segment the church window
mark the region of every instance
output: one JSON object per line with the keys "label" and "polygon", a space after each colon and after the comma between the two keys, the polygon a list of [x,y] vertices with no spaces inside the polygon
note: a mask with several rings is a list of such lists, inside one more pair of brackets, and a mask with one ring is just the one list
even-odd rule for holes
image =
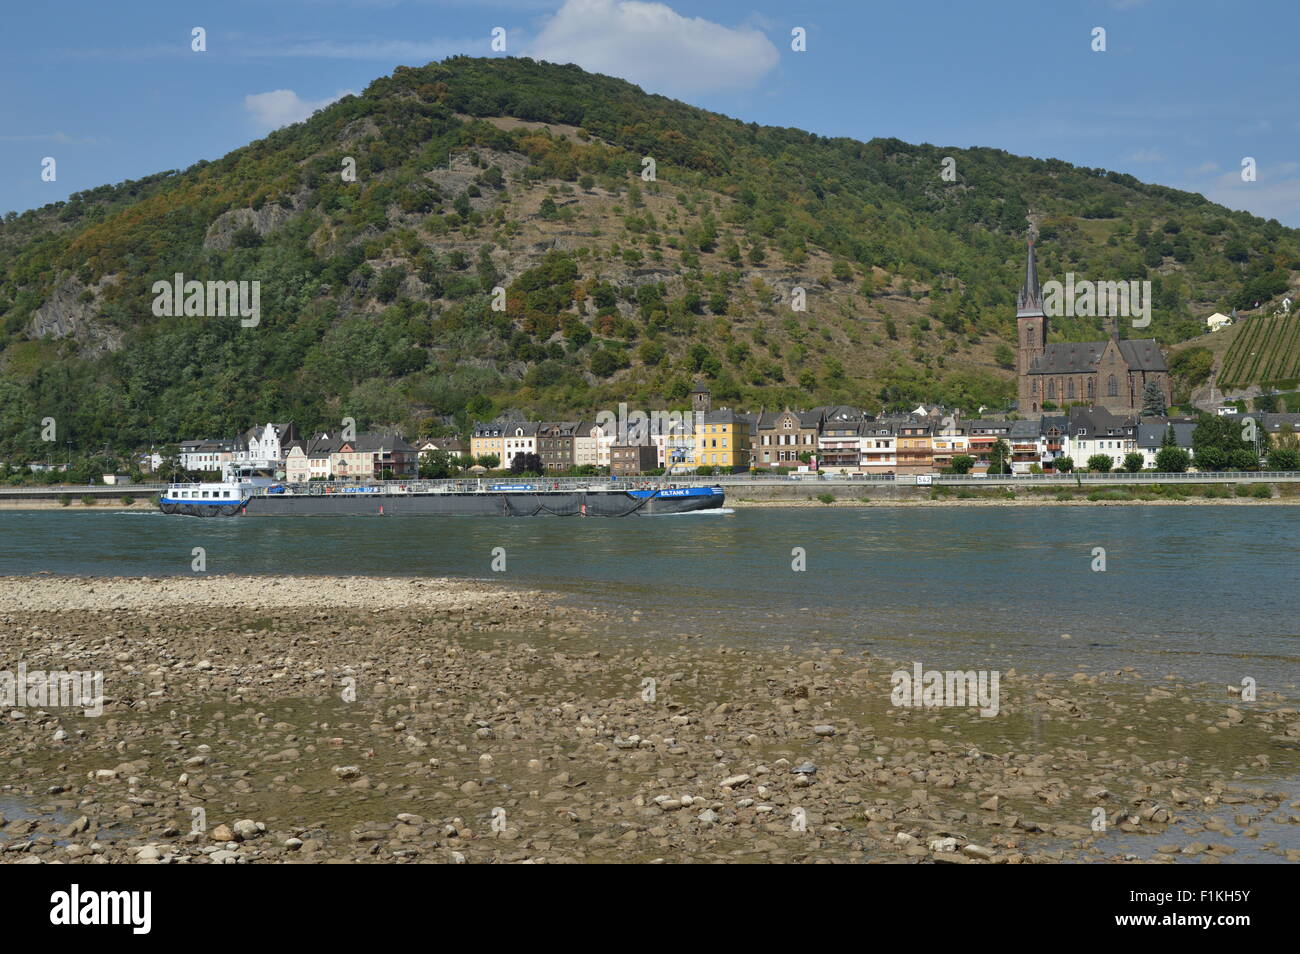
{"label": "church window", "polygon": [[1075,382],[1072,378],[1067,382],[1068,396],[1069,399],[1074,399],[1076,396]]}
{"label": "church window", "polygon": [[1108,378],[1108,396],[1112,397],[1117,396],[1117,381],[1115,375],[1111,374]]}
{"label": "church window", "polygon": [[1092,400],[1095,396],[1095,379],[1089,378],[1087,382],[1087,397]]}
{"label": "church window", "polygon": [[1054,379],[1049,379],[1047,389],[1047,396],[1049,400],[1054,400],[1056,397],[1056,383]]}

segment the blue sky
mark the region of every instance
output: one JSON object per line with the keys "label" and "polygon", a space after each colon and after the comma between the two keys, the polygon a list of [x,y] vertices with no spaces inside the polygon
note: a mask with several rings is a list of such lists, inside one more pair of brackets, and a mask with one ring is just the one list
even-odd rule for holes
{"label": "blue sky", "polygon": [[[7,3],[0,49],[0,211],[31,209],[87,188],[218,157],[401,65],[417,65],[452,54],[489,55],[492,28],[505,28],[508,53],[575,63],[741,119],[863,139],[879,136],[954,146],[980,145],[1126,172],[1144,180],[1200,192],[1216,201],[1300,227],[1300,9],[1294,0],[912,0],[778,3],[773,0],[657,3],[579,0],[54,0],[47,4]],[[47,155],[57,160],[57,181],[41,181],[41,162]],[[1257,162],[1257,181],[1242,182],[1241,162],[1247,155]],[[191,51],[193,27],[206,30],[207,52]],[[791,29],[806,29],[807,51],[791,50]],[[1092,51],[1095,26],[1106,29],[1106,52]]]}

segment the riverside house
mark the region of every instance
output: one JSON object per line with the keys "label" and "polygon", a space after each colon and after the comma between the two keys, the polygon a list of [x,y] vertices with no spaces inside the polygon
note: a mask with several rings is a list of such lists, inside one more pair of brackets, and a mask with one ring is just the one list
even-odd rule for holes
{"label": "riverside house", "polygon": [[864,472],[870,474],[883,474],[896,473],[897,461],[895,423],[883,420],[863,422],[860,439],[861,467]]}
{"label": "riverside house", "polygon": [[1138,451],[1137,424],[1132,418],[1119,416],[1102,407],[1090,408],[1070,408],[1068,416],[1068,425],[1072,454],[1076,467],[1082,470],[1087,466],[1088,459],[1099,454],[1109,456],[1113,462],[1112,469],[1122,466],[1126,454]]}
{"label": "riverside house", "polygon": [[537,434],[537,454],[541,458],[544,474],[560,474],[568,471],[575,466],[575,438],[580,422],[545,422],[540,425]]}
{"label": "riverside house", "polygon": [[517,455],[534,455],[538,453],[537,441],[540,422],[513,421],[506,424],[503,430],[503,449],[501,467],[509,467]]}
{"label": "riverside house", "polygon": [[863,431],[870,426],[860,415],[855,419],[841,414],[824,422],[818,441],[818,465],[820,470],[836,473],[847,474],[861,472]]}
{"label": "riverside house", "polygon": [[291,442],[285,457],[285,479],[290,482],[306,482],[312,479],[328,479],[332,476],[331,463],[331,456],[340,443],[323,432],[304,440]]}
{"label": "riverside house", "polygon": [[769,469],[777,467],[796,468],[801,464],[800,455],[805,454],[811,458],[817,455],[821,416],[816,410],[800,412],[787,409],[781,412],[760,412],[756,420],[754,446],[751,451],[754,469]]}
{"label": "riverside house", "polygon": [[716,467],[728,471],[749,467],[755,426],[751,418],[728,409],[723,409],[706,413],[696,426],[696,457],[700,466]]}
{"label": "riverside house", "polygon": [[362,433],[353,440],[340,440],[330,456],[332,475],[337,479],[371,480],[381,478],[388,472],[394,478],[414,477],[418,470],[418,453],[415,447],[400,437],[374,433]]}
{"label": "riverside house", "polygon": [[934,425],[927,419],[902,421],[897,427],[897,474],[928,474],[934,472],[933,457],[932,434]]}
{"label": "riverside house", "polygon": [[476,459],[489,455],[495,455],[503,465],[507,463],[504,456],[504,434],[506,425],[501,421],[475,424],[470,441],[470,455]]}

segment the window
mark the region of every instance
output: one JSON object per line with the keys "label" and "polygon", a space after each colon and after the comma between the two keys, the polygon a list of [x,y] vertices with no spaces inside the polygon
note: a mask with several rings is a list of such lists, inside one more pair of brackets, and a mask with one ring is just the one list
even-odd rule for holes
{"label": "window", "polygon": [[1092,400],[1095,396],[1095,379],[1089,378],[1087,382],[1087,397]]}
{"label": "window", "polygon": [[1049,379],[1047,389],[1047,396],[1049,400],[1054,400],[1056,397],[1056,383],[1054,379]]}
{"label": "window", "polygon": [[1108,396],[1112,397],[1117,396],[1117,381],[1115,375],[1111,374],[1108,378],[1107,389]]}

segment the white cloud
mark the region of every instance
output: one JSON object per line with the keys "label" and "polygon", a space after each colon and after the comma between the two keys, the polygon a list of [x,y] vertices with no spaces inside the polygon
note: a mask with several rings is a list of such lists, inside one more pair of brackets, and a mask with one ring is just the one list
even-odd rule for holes
{"label": "white cloud", "polygon": [[1299,164],[1292,162],[1279,162],[1269,167],[1261,165],[1258,171],[1258,180],[1254,182],[1242,182],[1239,169],[1218,176],[1203,190],[1203,194],[1212,201],[1234,209],[1244,210],[1265,218],[1275,218],[1284,223],[1296,223],[1300,218],[1300,177],[1296,176]]}
{"label": "white cloud", "polygon": [[336,101],[352,91],[341,91],[334,96],[319,100],[303,100],[293,90],[280,89],[263,93],[250,94],[245,97],[244,105],[254,123],[263,129],[271,130],[307,119],[316,111]]}
{"label": "white cloud", "polygon": [[548,19],[527,50],[529,56],[561,64],[574,63],[587,70],[618,76],[654,92],[677,96],[711,92],[751,89],[780,59],[776,47],[762,32],[751,28],[731,28],[700,18],[685,18],[663,3],[634,0],[566,0],[564,6]]}

